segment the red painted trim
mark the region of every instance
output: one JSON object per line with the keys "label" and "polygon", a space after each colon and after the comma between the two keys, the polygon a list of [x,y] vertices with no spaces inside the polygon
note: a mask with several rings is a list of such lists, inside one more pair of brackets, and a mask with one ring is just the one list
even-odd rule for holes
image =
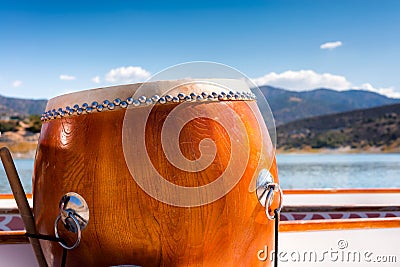
{"label": "red painted trim", "polygon": [[340,230],[363,229],[390,228],[400,228],[400,218],[385,218],[373,219],[370,218],[366,219],[344,219],[322,220],[298,221],[284,221],[280,222],[279,231],[284,232],[298,232],[309,231],[332,230]]}
{"label": "red painted trim", "polygon": [[309,195],[316,194],[344,194],[365,193],[400,193],[400,188],[373,188],[369,189],[369,188],[344,189],[340,188],[342,189],[291,189],[283,190],[283,193],[292,195],[293,194],[311,194]]}
{"label": "red painted trim", "polygon": [[[0,200],[3,199],[14,199],[14,198],[13,194],[0,194]],[[26,196],[29,200],[30,199],[32,198],[32,194],[26,194]]]}

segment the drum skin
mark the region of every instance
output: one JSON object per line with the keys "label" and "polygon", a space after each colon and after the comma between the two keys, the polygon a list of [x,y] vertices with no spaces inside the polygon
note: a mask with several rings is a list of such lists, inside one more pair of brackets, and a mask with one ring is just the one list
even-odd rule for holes
{"label": "drum skin", "polygon": [[[233,189],[220,199],[206,205],[195,207],[178,207],[166,204],[151,197],[139,187],[131,175],[125,161],[122,143],[122,129],[126,109],[117,109],[110,111],[60,118],[48,121],[43,124],[36,155],[33,179],[34,189],[34,213],[36,226],[40,234],[54,235],[54,222],[59,213],[59,201],[66,192],[75,192],[83,196],[89,207],[90,217],[88,225],[82,232],[82,238],[78,247],[67,252],[66,266],[108,266],[129,264],[143,266],[271,266],[271,260],[261,261],[257,258],[258,251],[268,247],[268,254],[273,249],[274,223],[268,220],[265,214],[265,210],[258,201],[255,192],[249,192],[249,186],[262,168],[268,168],[277,182],[277,171],[275,159],[262,159],[265,147],[271,143],[266,141],[263,147],[260,143],[262,133],[259,129],[257,120],[244,101],[217,101],[204,104],[204,109],[211,109],[218,105],[228,105],[239,115],[245,126],[249,139],[250,152],[248,164],[242,177]],[[199,156],[199,142],[206,137],[214,140],[217,148],[217,154],[209,168],[197,173],[190,173],[179,170],[168,162],[161,145],[161,131],[164,120],[177,104],[172,104],[156,105],[147,120],[146,133],[146,143],[149,157],[155,167],[164,178],[180,186],[198,186],[210,183],[222,173],[229,163],[231,144],[226,130],[214,121],[206,118],[198,118],[185,125],[180,134],[180,147],[183,154],[189,158]],[[60,266],[62,257],[62,247],[54,242],[41,240],[40,242],[49,266]],[[73,233],[66,231],[61,223],[57,226],[62,235],[71,245],[77,236]]]}

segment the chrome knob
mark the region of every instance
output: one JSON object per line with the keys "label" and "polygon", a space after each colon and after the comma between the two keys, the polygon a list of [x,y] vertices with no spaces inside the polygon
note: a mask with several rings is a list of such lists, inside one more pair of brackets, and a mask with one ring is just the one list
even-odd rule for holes
{"label": "chrome knob", "polygon": [[256,194],[259,201],[262,206],[265,207],[267,194],[266,195],[267,188],[268,190],[268,185],[273,183],[273,177],[270,172],[266,169],[262,169],[259,174],[256,183]]}
{"label": "chrome knob", "polygon": [[279,184],[274,182],[273,177],[269,171],[265,169],[262,169],[259,174],[256,183],[256,194],[258,199],[260,203],[265,209],[266,214],[269,220],[275,220],[275,216],[270,214],[271,210],[270,209],[275,196],[276,191],[278,193],[279,201],[279,205],[276,209],[278,213],[281,211],[283,202],[283,194]]}
{"label": "chrome knob", "polygon": [[61,220],[65,228],[69,231],[77,234],[77,239],[73,245],[69,246],[63,242],[57,242],[64,248],[70,250],[75,248],[79,245],[81,238],[81,231],[86,228],[89,220],[89,209],[87,204],[84,198],[78,194],[73,192],[69,192],[62,197],[60,201],[59,206],[60,212],[55,221],[54,225],[54,229],[56,238],[59,238],[58,228],[58,224],[60,220]]}
{"label": "chrome knob", "polygon": [[69,192],[62,197],[59,204],[61,219],[66,229],[76,234],[78,230],[76,224],[71,217],[73,215],[79,223],[80,230],[85,229],[89,221],[89,209],[87,204],[84,198],[78,194],[73,192]]}

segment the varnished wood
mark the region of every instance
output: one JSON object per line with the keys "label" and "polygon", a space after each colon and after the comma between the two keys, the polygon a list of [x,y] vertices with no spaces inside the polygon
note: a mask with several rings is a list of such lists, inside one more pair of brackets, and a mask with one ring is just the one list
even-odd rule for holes
{"label": "varnished wood", "polygon": [[[89,223],[82,233],[82,239],[78,248],[68,252],[67,266],[104,266],[128,264],[134,264],[142,266],[267,266],[257,259],[257,252],[266,245],[272,249],[273,223],[266,218],[264,208],[260,205],[254,192],[249,192],[249,186],[260,168],[269,168],[278,182],[275,159],[270,167],[271,159],[262,159],[266,154],[260,143],[261,137],[257,120],[243,101],[215,102],[204,104],[203,109],[213,108],[217,105],[229,105],[241,118],[249,135],[250,150],[249,161],[243,176],[237,185],[221,199],[203,206],[186,208],[172,206],[158,201],[149,196],[139,187],[131,176],[125,162],[121,140],[121,130],[125,113],[123,109],[53,120],[43,124],[34,169],[34,213],[38,231],[42,234],[54,235],[53,224],[58,214],[58,203],[64,193],[75,192],[83,196],[89,205],[90,215]],[[146,132],[147,149],[153,164],[165,179],[182,186],[197,186],[210,183],[223,172],[229,162],[230,152],[230,143],[226,132],[211,120],[199,118],[191,122],[182,132],[180,148],[183,154],[190,158],[198,156],[198,142],[207,137],[215,140],[217,147],[217,155],[212,165],[203,171],[197,173],[183,172],[170,164],[163,153],[160,141],[162,122],[177,104],[158,105],[149,117]],[[62,249],[59,245],[48,241],[40,241],[50,266],[60,266]],[[75,234],[63,231],[61,235],[74,240]],[[278,206],[276,200],[272,206]]]}
{"label": "varnished wood", "polygon": [[0,244],[24,244],[29,243],[29,239],[25,236],[25,231],[0,231]]}
{"label": "varnished wood", "polygon": [[[284,221],[280,222],[280,232],[292,232],[315,231],[349,230],[354,229],[373,229],[396,228],[400,228],[400,218],[356,218],[354,219],[341,219],[323,220],[301,221]],[[25,235],[25,231],[0,231],[0,244],[23,244],[30,243],[28,239]]]}
{"label": "varnished wood", "polygon": [[16,208],[4,208],[0,207],[0,214],[18,214],[20,213],[18,209]]}

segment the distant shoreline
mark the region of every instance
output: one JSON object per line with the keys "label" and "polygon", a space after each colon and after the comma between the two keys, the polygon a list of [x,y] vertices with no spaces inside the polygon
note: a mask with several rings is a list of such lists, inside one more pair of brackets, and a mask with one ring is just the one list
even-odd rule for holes
{"label": "distant shoreline", "polygon": [[[281,155],[310,154],[308,155],[317,154],[400,154],[400,148],[389,150],[383,150],[379,148],[372,148],[364,150],[360,149],[352,149],[349,147],[341,147],[343,148],[331,149],[327,148],[313,149],[293,149],[287,150],[281,149],[277,149],[277,154]],[[12,154],[13,158],[20,159],[35,159],[36,149],[37,143],[31,142],[22,142],[17,144],[13,143],[13,144],[0,143],[1,148],[5,146],[9,148]]]}
{"label": "distant shoreline", "polygon": [[32,142],[28,142],[14,143],[10,144],[1,142],[0,147],[7,147],[10,151],[13,158],[18,159],[33,159],[35,158],[36,152],[37,143]]}
{"label": "distant shoreline", "polygon": [[[26,131],[19,131],[15,132],[9,132],[3,133],[0,137],[0,147],[8,147],[14,158],[23,159],[33,159],[35,156],[39,137],[39,133],[34,134]],[[291,148],[289,149],[277,148],[277,154],[387,154],[400,153],[400,145],[397,143],[392,146],[383,146],[377,147],[369,146],[362,148],[351,148],[350,146],[335,148],[313,148],[310,146],[306,146],[302,148]]]}
{"label": "distant shoreline", "polygon": [[390,148],[391,149],[379,147],[370,147],[366,149],[354,149],[350,147],[341,147],[339,148],[322,148],[314,149],[316,148],[294,149],[289,149],[287,150],[279,148],[277,150],[277,154],[396,154],[400,153],[400,147]]}

